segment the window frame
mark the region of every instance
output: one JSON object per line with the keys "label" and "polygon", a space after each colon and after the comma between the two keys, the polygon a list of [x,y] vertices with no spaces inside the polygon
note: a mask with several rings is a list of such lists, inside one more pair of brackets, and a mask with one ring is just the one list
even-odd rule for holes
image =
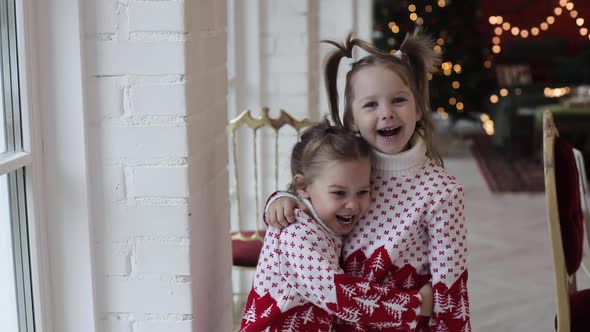
{"label": "window frame", "polygon": [[1,115],[5,119],[6,151],[0,154],[0,175],[6,175],[10,208],[10,216],[12,247],[18,327],[20,332],[36,332],[35,325],[33,286],[33,274],[31,270],[31,254],[28,218],[26,173],[28,168],[32,165],[31,151],[26,148],[28,133],[22,133],[28,123],[24,120],[23,111],[21,107],[21,81],[20,76],[21,62],[19,58],[21,54],[17,20],[18,4],[16,0],[0,0],[0,23],[2,27],[0,31],[0,55],[2,82],[2,95],[3,111]]}

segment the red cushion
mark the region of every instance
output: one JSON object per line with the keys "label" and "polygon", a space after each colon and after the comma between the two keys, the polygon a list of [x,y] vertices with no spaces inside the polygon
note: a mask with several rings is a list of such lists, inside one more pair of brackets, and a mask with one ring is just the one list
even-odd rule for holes
{"label": "red cushion", "polygon": [[557,198],[559,209],[559,215],[561,227],[561,233],[562,239],[567,271],[570,275],[576,272],[580,265],[582,256],[583,242],[583,216],[580,197],[578,172],[572,147],[566,140],[558,137],[555,142],[555,169]]}
{"label": "red cushion", "polygon": [[576,292],[570,295],[571,327],[571,332],[586,332],[590,331],[590,289],[580,291]]}
{"label": "red cushion", "polygon": [[[251,267],[256,267],[257,265],[259,256],[263,245],[263,241],[254,239],[240,240],[232,239],[232,250],[233,264],[234,266]],[[241,233],[246,237],[250,237],[256,232],[252,231],[245,231]],[[265,234],[263,230],[261,234],[263,238]],[[235,233],[232,233],[232,237]]]}

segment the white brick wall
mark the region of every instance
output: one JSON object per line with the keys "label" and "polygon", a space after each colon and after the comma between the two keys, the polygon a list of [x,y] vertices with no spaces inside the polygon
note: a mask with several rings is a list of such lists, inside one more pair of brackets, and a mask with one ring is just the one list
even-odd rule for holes
{"label": "white brick wall", "polygon": [[227,175],[226,104],[227,85],[226,60],[226,1],[204,0],[198,3],[185,1],[93,0],[86,6],[84,15],[93,19],[82,21],[83,29],[92,33],[85,41],[84,61],[87,75],[85,91],[87,104],[86,116],[90,180],[95,289],[99,332],[147,332],[230,331],[231,322],[230,283],[228,279],[230,264]]}

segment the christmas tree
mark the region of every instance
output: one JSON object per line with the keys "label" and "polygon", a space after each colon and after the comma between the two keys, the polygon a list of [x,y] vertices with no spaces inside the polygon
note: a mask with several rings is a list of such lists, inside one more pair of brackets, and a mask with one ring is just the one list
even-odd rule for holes
{"label": "christmas tree", "polygon": [[416,27],[420,27],[436,41],[435,51],[442,54],[442,64],[432,76],[430,82],[431,104],[432,110],[438,112],[443,119],[455,120],[461,117],[469,117],[470,112],[480,112],[483,106],[482,102],[491,88],[489,78],[491,74],[489,69],[484,68],[481,40],[478,28],[479,21],[477,1],[465,0],[374,0],[374,11],[373,43],[379,48],[388,52],[395,52],[399,47],[408,32],[413,31]]}

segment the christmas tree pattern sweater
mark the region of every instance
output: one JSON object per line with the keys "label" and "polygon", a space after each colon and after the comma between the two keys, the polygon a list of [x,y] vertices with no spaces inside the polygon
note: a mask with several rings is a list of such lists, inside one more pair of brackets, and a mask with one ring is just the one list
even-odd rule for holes
{"label": "christmas tree pattern sweater", "polygon": [[371,327],[378,328],[394,328],[401,331],[413,331],[416,327],[416,319],[420,309],[421,298],[417,290],[401,291],[389,286],[373,284],[362,278],[345,274],[339,266],[339,260],[341,253],[342,239],[321,222],[307,201],[314,219],[298,209],[294,212],[298,223],[281,230],[272,227],[268,229],[254,279],[253,286],[247,301],[240,331],[246,332],[271,331],[283,332],[294,331],[333,331],[335,318],[339,318],[355,324],[364,331]]}
{"label": "christmas tree pattern sweater", "polygon": [[[467,285],[468,274],[466,264],[467,257],[466,232],[464,216],[463,187],[441,167],[427,158],[425,144],[419,136],[414,136],[411,149],[395,155],[386,155],[374,150],[372,157],[372,197],[368,212],[357,224],[349,236],[344,240],[342,254],[343,268],[346,273],[386,286],[390,286],[402,290],[417,290],[431,279],[435,297],[434,311],[426,331],[445,332],[471,331]],[[335,331],[354,331],[361,328],[362,322],[351,326],[343,323],[335,325]],[[281,192],[275,194],[273,200],[288,193]],[[393,329],[372,329],[382,331],[398,331]]]}

